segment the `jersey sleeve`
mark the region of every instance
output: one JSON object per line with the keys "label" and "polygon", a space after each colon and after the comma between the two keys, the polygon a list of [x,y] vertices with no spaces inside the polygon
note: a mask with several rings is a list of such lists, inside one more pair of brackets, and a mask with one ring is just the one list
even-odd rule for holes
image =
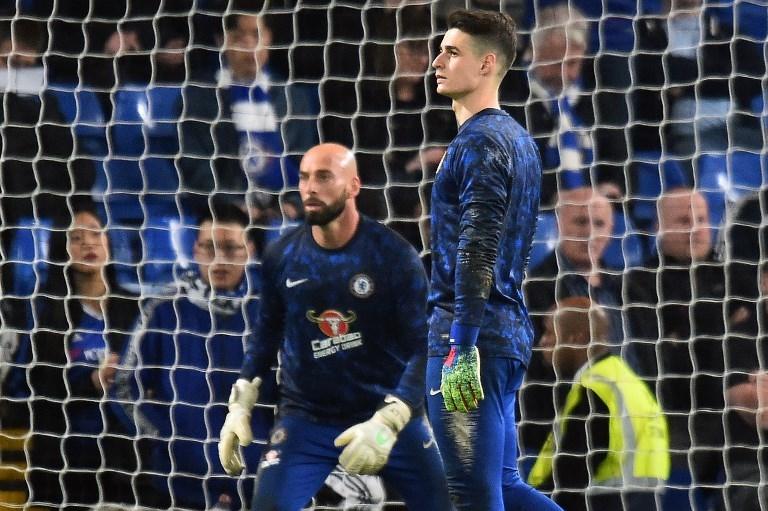
{"label": "jersey sleeve", "polygon": [[454,318],[451,334],[452,343],[474,345],[482,322],[484,310],[493,284],[495,265],[507,208],[509,189],[508,178],[511,158],[487,137],[483,137],[478,142],[465,146],[459,154],[456,170],[460,205],[455,277],[455,303]]}
{"label": "jersey sleeve", "polygon": [[411,353],[394,394],[405,402],[413,409],[419,409],[423,403],[425,382],[427,347],[427,335],[428,331],[426,309],[428,286],[425,270],[416,252],[409,246],[407,250],[408,257],[402,266],[398,265],[394,274],[394,290],[401,290],[397,295],[397,312],[399,337],[406,347],[405,351]]}
{"label": "jersey sleeve", "polygon": [[276,360],[277,354],[283,337],[284,329],[285,308],[282,302],[276,282],[277,262],[279,251],[273,246],[265,255],[262,266],[262,286],[258,314],[253,331],[247,338],[244,360],[239,377],[250,380],[257,376],[265,380],[270,374],[271,367]]}
{"label": "jersey sleeve", "polygon": [[163,326],[162,322],[163,314],[159,314],[153,303],[147,312],[148,317],[146,321],[139,324],[127,343],[121,356],[120,367],[116,374],[114,383],[110,389],[110,402],[113,411],[123,426],[129,431],[137,431],[147,435],[170,434],[171,428],[168,412],[169,404],[161,404],[155,395],[161,384],[161,378],[170,378],[173,360],[162,360],[160,347],[164,340]]}

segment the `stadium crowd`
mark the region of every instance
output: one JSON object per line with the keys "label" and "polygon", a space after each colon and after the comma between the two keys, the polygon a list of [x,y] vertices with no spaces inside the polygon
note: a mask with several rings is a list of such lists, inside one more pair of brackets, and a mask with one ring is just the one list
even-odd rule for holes
{"label": "stadium crowd", "polygon": [[[238,508],[253,488],[225,476],[213,449],[226,411],[227,393],[236,378],[260,285],[259,260],[265,246],[303,218],[297,190],[299,159],[315,144],[334,141],[354,149],[363,186],[357,202],[361,212],[392,227],[418,250],[428,270],[430,185],[457,126],[447,100],[437,95],[430,64],[447,14],[465,1],[375,1],[361,2],[210,0],[86,1],[21,0],[0,8],[0,209],[1,219],[0,431],[30,431],[22,481],[0,480],[0,489],[22,492],[34,508],[88,509],[102,503],[134,504],[138,494],[155,495],[139,505],[158,508]],[[514,13],[521,27],[520,51],[501,88],[501,106],[533,135],[545,170],[538,224],[524,289],[538,339],[519,401],[520,464],[530,483],[550,493],[566,509],[768,509],[765,474],[768,393],[765,318],[768,289],[768,164],[765,96],[768,5],[736,0],[474,0],[470,6]],[[617,443],[622,427],[622,412],[661,409],[663,436],[668,445],[668,477],[653,489],[651,503],[632,504],[633,480],[616,483]],[[638,402],[622,408],[591,386],[579,368],[589,361],[614,364],[631,376]],[[362,499],[382,510],[385,490],[371,477],[350,493],[339,480],[328,480],[327,500]],[[265,441],[273,416],[266,406],[253,416],[255,436]],[[549,436],[567,423],[574,432],[555,454]],[[590,389],[578,405],[570,395],[578,384]],[[254,474],[261,452],[251,452],[247,471]],[[595,501],[595,487],[620,499]],[[563,341],[578,346],[555,357]],[[261,399],[274,399],[271,381]],[[575,460],[540,461],[554,454]],[[217,232],[215,221],[231,227]]]}

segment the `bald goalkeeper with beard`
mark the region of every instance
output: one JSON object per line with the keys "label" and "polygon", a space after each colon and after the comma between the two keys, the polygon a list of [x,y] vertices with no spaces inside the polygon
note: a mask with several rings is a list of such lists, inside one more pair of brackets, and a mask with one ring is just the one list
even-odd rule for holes
{"label": "bald goalkeeper with beard", "polygon": [[303,509],[339,462],[349,473],[378,474],[402,495],[409,509],[444,511],[451,509],[441,458],[425,415],[423,399],[427,342],[426,298],[427,280],[417,252],[396,233],[359,213],[355,201],[361,187],[354,155],[345,146],[323,143],[310,149],[301,161],[299,189],[305,210],[306,224],[289,231],[266,250],[263,262],[264,281],[260,311],[239,378],[233,388],[219,446],[220,462],[231,475],[243,470],[238,445],[246,447],[252,442],[249,417],[261,384],[280,351],[278,416],[257,473],[253,509],[291,511]]}

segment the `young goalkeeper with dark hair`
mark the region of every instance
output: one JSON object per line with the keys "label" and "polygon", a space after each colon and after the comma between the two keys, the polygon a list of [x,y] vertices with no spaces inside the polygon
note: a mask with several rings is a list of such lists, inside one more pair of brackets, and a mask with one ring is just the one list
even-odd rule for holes
{"label": "young goalkeeper with dark hair", "polygon": [[452,99],[459,130],[438,169],[432,193],[432,286],[429,298],[430,321],[427,381],[429,414],[446,468],[450,489],[458,509],[495,510],[560,509],[553,502],[526,484],[518,475],[515,416],[515,399],[530,358],[533,331],[522,297],[521,286],[536,223],[541,185],[541,162],[534,140],[520,125],[499,108],[498,88],[516,53],[516,27],[513,19],[504,14],[482,11],[455,11],[448,19],[449,26],[433,64],[437,81],[437,92]]}
{"label": "young goalkeeper with dark hair", "polygon": [[322,144],[309,150],[300,163],[299,186],[307,223],[292,230],[268,248],[263,259],[263,282],[260,309],[239,378],[232,389],[228,415],[220,434],[219,458],[229,474],[240,474],[243,465],[237,445],[248,446],[253,439],[249,418],[261,385],[280,352],[278,416],[259,466],[252,508],[262,511],[298,511],[308,503],[338,462],[350,473],[379,474],[400,492],[410,510],[443,511],[451,509],[442,461],[424,412],[424,371],[427,343],[426,303],[427,279],[416,251],[393,231],[359,214],[354,201],[361,187],[353,152],[338,144]]}

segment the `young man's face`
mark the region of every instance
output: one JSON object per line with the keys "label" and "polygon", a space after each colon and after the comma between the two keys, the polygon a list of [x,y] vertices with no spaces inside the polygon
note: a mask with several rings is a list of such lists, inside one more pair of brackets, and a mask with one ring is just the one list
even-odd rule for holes
{"label": "young man's face", "polygon": [[194,252],[194,259],[198,263],[201,279],[215,289],[226,291],[234,291],[239,285],[243,278],[249,257],[250,247],[246,239],[246,231],[242,226],[236,223],[218,223],[214,224],[210,221],[205,221],[200,225],[198,237]]}
{"label": "young man's face", "polygon": [[254,15],[239,15],[235,26],[225,32],[225,52],[229,68],[236,80],[249,81],[254,79],[261,68],[267,64],[269,47],[272,39],[271,32],[260,18]]}
{"label": "young man's face", "polygon": [[477,88],[482,77],[481,72],[484,55],[479,55],[473,43],[472,36],[453,27],[445,33],[440,48],[440,52],[432,63],[437,81],[437,92],[454,100],[458,99]]}

